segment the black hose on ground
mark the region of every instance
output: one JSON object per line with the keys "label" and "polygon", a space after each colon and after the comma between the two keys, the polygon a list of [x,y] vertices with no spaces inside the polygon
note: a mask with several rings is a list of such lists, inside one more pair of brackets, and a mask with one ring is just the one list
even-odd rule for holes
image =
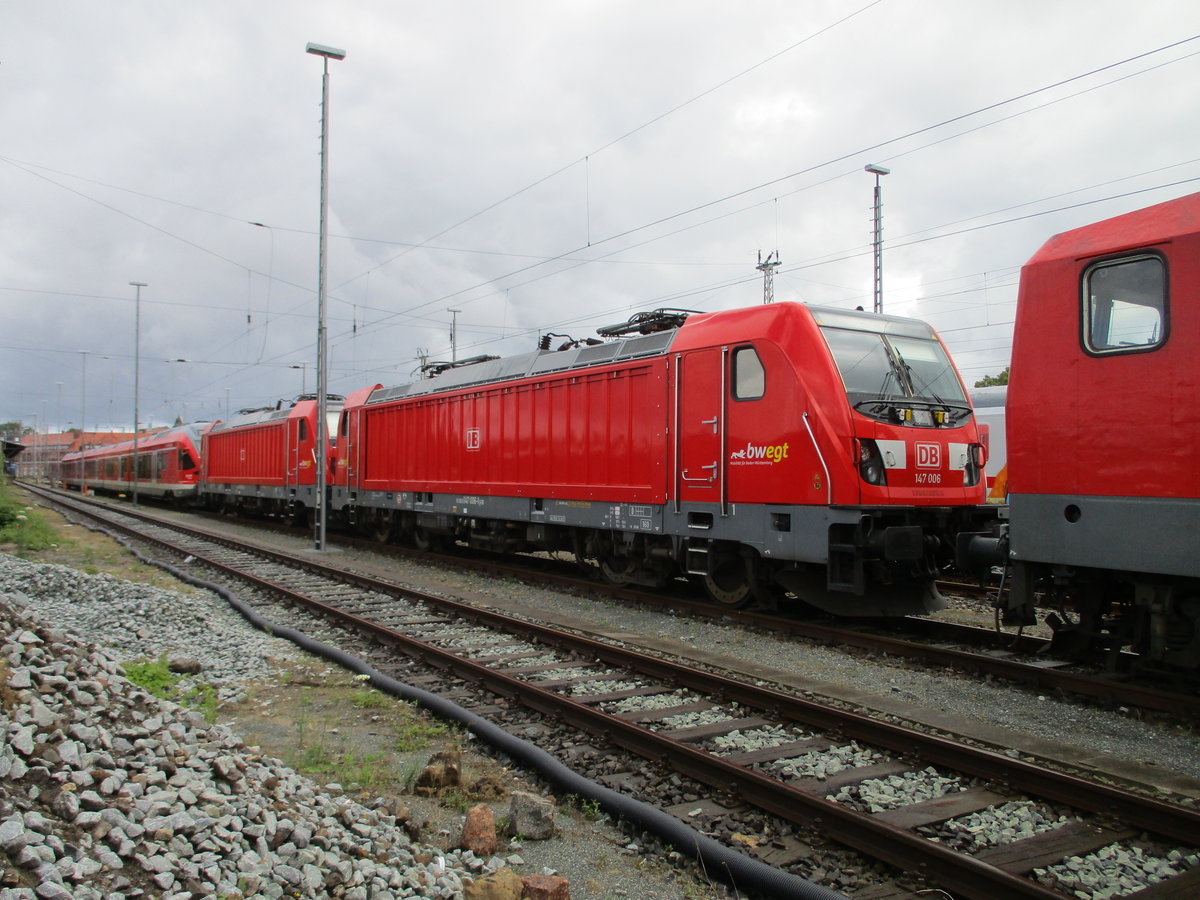
{"label": "black hose on ground", "polygon": [[705,872],[738,889],[784,900],[846,900],[844,895],[751,858],[697,831],[662,810],[610,789],[581,776],[546,751],[507,732],[483,718],[442,697],[391,678],[351,654],[315,640],[295,629],[270,623],[224,586],[195,576],[171,564],[147,557],[119,536],[115,538],[142,561],[163,569],[181,580],[219,594],[253,626],[269,634],[285,638],[309,652],[324,657],[351,671],[367,676],[374,687],[396,697],[419,704],[438,716],[458,722],[477,738],[541,776],[556,789],[594,802],[608,814],[624,819],[657,836],[661,840],[701,862]]}

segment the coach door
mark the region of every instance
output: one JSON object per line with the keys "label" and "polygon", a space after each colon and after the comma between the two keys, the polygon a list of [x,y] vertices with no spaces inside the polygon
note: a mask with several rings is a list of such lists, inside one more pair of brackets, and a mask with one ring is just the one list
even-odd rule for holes
{"label": "coach door", "polygon": [[724,376],[727,351],[723,349],[708,349],[680,354],[675,357],[675,482],[676,512],[681,503],[697,502],[719,504],[721,514],[726,515],[724,447],[727,387]]}

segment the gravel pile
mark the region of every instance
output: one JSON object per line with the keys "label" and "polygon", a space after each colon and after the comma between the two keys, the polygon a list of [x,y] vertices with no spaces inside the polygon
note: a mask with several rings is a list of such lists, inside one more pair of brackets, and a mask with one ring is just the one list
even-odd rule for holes
{"label": "gravel pile", "polygon": [[[214,603],[211,597],[200,594],[183,594],[133,582],[124,581],[105,574],[87,575],[63,566],[35,564],[0,553],[0,593],[17,599],[36,597],[38,614],[43,621],[69,623],[70,630],[79,635],[101,635],[104,645],[121,661],[171,654],[180,646],[187,646],[203,671],[199,677],[217,688],[219,702],[235,701],[242,695],[244,682],[270,674],[269,658],[282,659],[296,656],[292,644],[248,629],[239,614],[225,603]],[[227,635],[232,628],[240,632],[239,641],[229,641]],[[182,688],[190,687],[197,677],[185,675]]]}
{"label": "gravel pile", "polygon": [[[252,752],[224,726],[207,724],[200,714],[155,698],[123,678],[118,660],[108,652],[38,622],[22,612],[22,596],[9,588],[0,599],[0,728],[0,848],[19,870],[3,873],[0,894],[5,900],[121,898],[151,895],[173,900],[202,896],[394,898],[460,896],[463,879],[502,867],[504,859],[481,860],[467,851],[446,853],[412,844],[393,818],[312,783],[277,761]],[[56,571],[48,575],[69,584],[70,576]],[[5,560],[5,573],[12,575],[14,562]]]}

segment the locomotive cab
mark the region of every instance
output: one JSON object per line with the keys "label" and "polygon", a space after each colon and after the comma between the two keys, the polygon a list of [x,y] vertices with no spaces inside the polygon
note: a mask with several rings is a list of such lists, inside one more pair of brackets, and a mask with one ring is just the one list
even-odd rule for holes
{"label": "locomotive cab", "polygon": [[889,615],[931,612],[943,605],[932,582],[953,556],[952,534],[983,499],[982,467],[986,457],[962,383],[943,345],[928,324],[911,319],[782,303],[737,312],[737,330],[730,328],[732,314],[714,313],[689,319],[672,348],[675,391],[675,505],[685,540],[684,564],[689,573],[703,578],[713,597],[730,605],[780,601],[780,589],[809,605],[839,615]]}
{"label": "locomotive cab", "polygon": [[857,484],[861,503],[905,503],[915,505],[958,504],[976,502],[986,455],[973,427],[973,413],[962,384],[946,350],[930,326],[918,320],[874,316],[866,317],[842,311],[814,310],[814,315],[837,366],[853,413],[854,447],[860,478]]}

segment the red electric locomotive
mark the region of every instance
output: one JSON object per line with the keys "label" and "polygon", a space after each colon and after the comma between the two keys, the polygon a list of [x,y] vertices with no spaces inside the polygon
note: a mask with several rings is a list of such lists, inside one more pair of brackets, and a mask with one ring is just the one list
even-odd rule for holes
{"label": "red electric locomotive", "polygon": [[599,331],[606,341],[575,342],[511,358],[471,360],[409,385],[369,388],[349,396],[341,417],[330,508],[383,539],[405,533],[424,546],[449,539],[499,551],[566,550],[597,563],[606,578],[619,583],[659,584],[681,574],[702,580],[715,600],[733,607],[790,593],[813,606],[848,615],[889,615],[930,611],[940,605],[933,577],[953,555],[952,537],[982,498],[984,453],[961,380],[935,332],[917,320],[783,303],[715,313],[660,310]]}
{"label": "red electric locomotive", "polygon": [[1035,592],[1064,609],[1050,620],[1062,649],[1132,647],[1148,660],[1194,670],[1200,663],[1200,474],[1194,451],[1200,443],[1200,193],[1061,234],[1049,240],[1022,270],[1007,407],[1010,521],[1003,538],[974,542],[991,548],[990,561],[1011,563],[1006,619],[1016,624],[1033,622]]}
{"label": "red electric locomotive", "polygon": [[[205,434],[203,444],[202,495],[209,505],[251,514],[291,515],[299,519],[307,518],[315,507],[316,485],[318,403],[316,394],[303,394],[289,405],[242,410],[227,422],[218,422]],[[329,429],[331,440],[343,397],[329,395],[327,402]],[[326,458],[333,462],[332,449],[328,449]]]}
{"label": "red electric locomotive", "polygon": [[197,495],[200,470],[199,450],[204,432],[210,427],[208,423],[190,423],[138,437],[136,463],[133,440],[65,454],[62,459],[60,471],[63,484],[71,489],[80,490],[86,485],[88,490],[133,493],[135,480],[138,494],[165,499],[190,499]]}

